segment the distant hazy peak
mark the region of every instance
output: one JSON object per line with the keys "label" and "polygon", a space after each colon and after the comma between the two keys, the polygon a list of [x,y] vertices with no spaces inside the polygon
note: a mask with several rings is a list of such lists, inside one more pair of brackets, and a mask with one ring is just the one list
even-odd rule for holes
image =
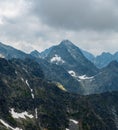
{"label": "distant hazy peak", "polygon": [[107,55],[112,56],[112,54],[108,52],[104,52],[100,55],[104,56],[102,55]]}

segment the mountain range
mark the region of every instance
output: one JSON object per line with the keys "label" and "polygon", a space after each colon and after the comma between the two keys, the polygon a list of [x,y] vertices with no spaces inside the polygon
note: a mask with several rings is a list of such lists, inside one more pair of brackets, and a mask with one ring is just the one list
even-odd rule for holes
{"label": "mountain range", "polygon": [[[40,53],[36,50],[28,54],[25,53],[10,46],[7,46],[0,42],[0,109],[0,129],[3,130],[79,130],[118,130],[118,81],[117,83],[118,75],[118,62],[113,60],[109,61],[105,58],[101,58],[100,62],[104,62],[105,66],[99,67],[92,60],[97,59],[91,54],[81,49],[68,40],[63,40],[60,44],[52,47]],[[103,53],[105,56],[110,54]]]}
{"label": "mountain range", "polygon": [[[46,71],[51,73],[47,75],[48,79],[57,81],[64,85],[67,88],[69,87],[68,91],[75,92],[83,94],[89,94],[102,93],[102,92],[118,90],[117,88],[118,88],[117,84],[115,80],[118,77],[114,78],[113,79],[114,72],[117,70],[117,66],[115,71],[114,71],[112,67],[110,69],[109,66],[112,63],[113,67],[115,62],[111,60],[111,63],[109,63],[104,69],[97,68],[97,66],[91,61],[87,59],[91,57],[91,60],[95,58],[92,54],[88,53],[89,52],[84,51],[76,46],[71,42],[68,40],[63,40],[59,45],[51,47],[52,48],[47,49],[41,53],[35,52],[33,52],[30,54],[34,53],[35,55],[31,55],[34,56],[39,59],[39,58],[38,57],[42,57],[42,59],[48,61],[52,66],[55,65],[55,67],[52,67],[51,72],[48,70]],[[60,77],[60,73],[64,73],[61,75],[66,75],[64,74],[68,72],[73,78],[79,83],[77,84],[73,83],[72,80],[67,78],[68,81],[67,84],[64,84],[65,78],[60,78],[60,80],[57,80],[57,78],[56,74],[58,74],[58,77]],[[56,70],[55,74],[50,75],[53,73],[57,65],[58,67],[59,68],[63,68],[63,70]],[[107,59],[104,59],[103,57],[104,63],[107,61],[107,63],[108,63]],[[102,54],[105,55],[107,55],[107,53]],[[77,87],[73,87],[74,84]],[[72,86],[70,87],[69,86],[71,85],[72,83]],[[39,56],[37,57],[36,55],[36,54]],[[103,63],[102,61],[99,63]],[[47,69],[43,69],[44,71]],[[115,84],[113,83],[111,82],[115,82]],[[71,81],[71,84],[70,83],[69,81]],[[54,78],[49,78],[52,77]]]}
{"label": "mountain range", "polygon": [[[67,91],[75,93],[84,94],[84,95],[101,93],[105,92],[118,90],[117,84],[115,80],[117,77],[117,73],[116,76],[115,73],[117,70],[117,66],[115,71],[112,69],[115,67],[108,68],[111,63],[114,67],[114,62],[116,65],[117,63],[118,62],[115,63],[114,60],[105,67],[103,69],[97,68],[97,66],[87,58],[94,57],[88,52],[84,51],[78,47],[68,40],[63,40],[59,45],[53,46],[50,48],[40,53],[36,50],[28,54],[9,46],[7,46],[1,43],[0,46],[0,54],[2,58],[10,59],[14,58],[18,59],[22,59],[28,58],[35,59],[41,67],[45,76],[46,79],[57,83],[61,83]],[[108,64],[107,58],[102,58],[105,64],[106,60]],[[104,55],[111,55],[108,53],[103,53],[104,57],[107,57]],[[117,53],[116,52],[115,57],[117,57]],[[99,63],[103,63],[102,61]],[[113,77],[115,75],[115,77],[114,79]]]}
{"label": "mountain range", "polygon": [[95,57],[94,55],[88,52],[81,49],[81,50],[85,57],[93,63],[96,67],[101,69],[102,68],[106,67],[110,62],[114,61],[118,61],[118,52],[117,52],[113,54],[112,54],[108,52],[104,52],[101,54]]}
{"label": "mountain range", "polygon": [[[79,49],[86,58],[87,59],[93,63],[96,67],[100,69],[105,67],[111,62],[116,60],[117,62],[118,60],[118,52],[117,52],[113,54],[112,54],[108,52],[104,52],[99,55],[95,56],[91,53],[87,51],[80,48]],[[54,47],[55,49],[55,46],[54,46],[50,47],[50,48],[45,50],[40,53],[37,51],[36,50],[31,52],[31,56],[32,55],[36,57],[40,57],[44,58],[47,57],[50,52]],[[68,43],[69,42],[71,41],[67,40],[64,40],[61,42],[65,42],[64,41]]]}

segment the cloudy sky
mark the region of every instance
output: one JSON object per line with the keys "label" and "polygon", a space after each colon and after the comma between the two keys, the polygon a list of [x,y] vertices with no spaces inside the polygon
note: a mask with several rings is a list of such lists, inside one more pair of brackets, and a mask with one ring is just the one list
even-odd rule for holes
{"label": "cloudy sky", "polygon": [[74,43],[78,46],[96,55],[104,51],[113,53],[118,51],[118,0],[0,0],[0,41],[22,50],[26,52],[29,52],[35,49],[41,51],[53,45],[59,44],[63,39],[68,39]]}

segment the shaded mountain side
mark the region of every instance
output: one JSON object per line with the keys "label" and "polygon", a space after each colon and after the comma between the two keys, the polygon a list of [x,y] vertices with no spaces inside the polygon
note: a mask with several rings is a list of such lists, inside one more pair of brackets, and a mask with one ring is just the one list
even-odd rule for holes
{"label": "shaded mountain side", "polygon": [[0,42],[0,57],[4,58],[9,59],[15,58],[24,59],[28,57],[29,57],[29,55],[21,51],[10,46],[4,44]]}
{"label": "shaded mountain side", "polygon": [[[45,77],[38,63],[30,59],[26,59],[25,61],[20,60],[16,60],[16,59],[8,61],[4,59],[0,59],[0,65],[3,69],[0,69],[0,129],[7,130],[1,119],[7,123],[14,128],[18,127],[24,130],[64,130],[69,127],[70,119],[76,121],[78,126],[80,130],[117,130],[117,125],[118,101],[118,93],[116,92],[108,93],[97,95],[86,96],[82,96],[75,94],[69,93],[60,89],[53,83],[49,81],[45,80]],[[29,112],[26,118],[14,118],[10,111],[14,108],[15,112],[20,113],[25,111]],[[8,75],[7,69],[11,72]],[[33,116],[31,119],[31,115]]]}
{"label": "shaded mountain side", "polygon": [[[71,116],[75,119],[79,121],[80,126],[80,130],[112,130],[110,129],[117,130],[118,128],[118,100],[117,102],[118,96],[118,92],[113,92],[111,93],[105,93],[97,95],[93,95],[87,96],[84,97],[79,100],[78,99],[77,105],[78,103],[78,109],[76,104],[75,107],[73,112],[71,112]],[[75,101],[77,101],[76,99]]]}
{"label": "shaded mountain side", "polygon": [[116,61],[112,61],[108,66],[100,70],[100,72],[96,75],[89,79],[81,80],[80,81],[81,85],[83,86],[84,90],[85,93],[83,94],[89,94],[102,93],[107,92],[118,91],[118,79],[117,81],[118,77],[118,62]]}
{"label": "shaded mountain side", "polygon": [[63,67],[53,64],[50,63],[43,59],[38,60],[40,59],[39,58],[35,60],[38,62],[42,69],[44,73],[46,81],[47,80],[48,80],[61,83],[65,88],[67,91],[74,93],[83,93],[83,89],[80,83],[67,72]]}
{"label": "shaded mountain side", "polygon": [[93,54],[85,50],[81,49],[81,51],[86,58],[93,63],[94,63],[95,57]]}
{"label": "shaded mountain side", "polygon": [[51,47],[45,50],[40,53],[41,57],[43,58],[47,57],[50,52],[54,46]]}

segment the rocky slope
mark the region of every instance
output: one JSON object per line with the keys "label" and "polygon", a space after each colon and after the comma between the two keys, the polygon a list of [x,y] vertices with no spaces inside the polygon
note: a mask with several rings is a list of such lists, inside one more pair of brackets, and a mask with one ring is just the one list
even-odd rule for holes
{"label": "rocky slope", "polygon": [[100,94],[101,95],[82,96],[75,94],[69,93],[65,90],[56,85],[50,81],[46,80],[43,72],[39,64],[31,59],[27,59],[23,61],[15,59],[8,61],[4,59],[0,59],[0,129],[5,130],[66,130],[67,127],[71,130],[74,128],[76,130],[79,128],[81,130],[112,130],[110,129],[117,130],[118,128],[117,120],[118,116],[117,114],[118,112],[118,93],[116,92]]}

